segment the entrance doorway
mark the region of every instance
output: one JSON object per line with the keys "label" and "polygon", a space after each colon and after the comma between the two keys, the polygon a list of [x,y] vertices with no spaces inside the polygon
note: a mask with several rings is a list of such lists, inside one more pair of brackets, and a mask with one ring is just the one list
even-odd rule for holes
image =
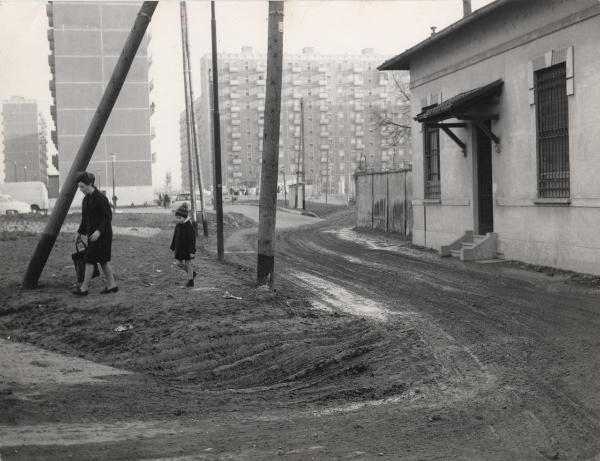
{"label": "entrance doorway", "polygon": [[[477,187],[478,233],[483,236],[488,232],[493,232],[494,228],[493,221],[493,187],[492,164],[492,150],[491,141],[479,127],[476,127],[477,135]],[[485,125],[490,129],[490,123],[488,120]]]}

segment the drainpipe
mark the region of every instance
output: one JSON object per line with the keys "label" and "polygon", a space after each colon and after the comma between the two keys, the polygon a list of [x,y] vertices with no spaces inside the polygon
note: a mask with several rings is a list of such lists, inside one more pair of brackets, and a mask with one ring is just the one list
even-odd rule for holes
{"label": "drainpipe", "polygon": [[472,13],[471,0],[463,0],[463,17],[465,17],[471,14]]}

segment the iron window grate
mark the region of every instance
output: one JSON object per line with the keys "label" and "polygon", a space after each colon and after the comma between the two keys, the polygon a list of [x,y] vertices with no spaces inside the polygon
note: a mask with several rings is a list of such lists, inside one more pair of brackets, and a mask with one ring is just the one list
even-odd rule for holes
{"label": "iron window grate", "polygon": [[540,70],[535,73],[537,138],[538,176],[538,193],[540,198],[568,198],[570,194],[569,149],[568,114],[568,98],[566,92],[566,66],[564,62],[557,65]]}
{"label": "iron window grate", "polygon": [[439,128],[426,128],[424,135],[424,164],[424,195],[425,199],[441,199],[440,176],[439,140]]}

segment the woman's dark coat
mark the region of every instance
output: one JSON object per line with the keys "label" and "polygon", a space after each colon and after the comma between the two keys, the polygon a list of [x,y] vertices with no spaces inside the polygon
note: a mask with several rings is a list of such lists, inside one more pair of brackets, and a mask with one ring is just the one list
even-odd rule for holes
{"label": "woman's dark coat", "polygon": [[[112,237],[113,237],[111,224],[112,216],[112,212],[110,204],[107,198],[95,188],[91,194],[85,196],[82,202],[82,217],[78,232],[88,236],[88,247],[86,252],[84,261],[87,263],[103,263],[111,260]],[[100,237],[94,242],[89,241],[89,237],[97,230],[100,231]]]}
{"label": "woman's dark coat", "polygon": [[191,260],[191,254],[196,252],[196,237],[193,225],[190,220],[185,222],[176,224],[170,249],[175,251],[174,258],[180,260]]}

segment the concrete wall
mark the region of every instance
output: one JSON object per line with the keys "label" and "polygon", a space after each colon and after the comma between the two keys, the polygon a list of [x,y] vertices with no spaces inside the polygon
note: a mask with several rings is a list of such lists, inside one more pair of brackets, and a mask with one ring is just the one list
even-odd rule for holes
{"label": "concrete wall", "polygon": [[357,193],[356,197],[357,209],[357,227],[380,229],[387,232],[396,232],[406,237],[410,237],[411,233],[412,219],[411,193],[412,189],[410,170],[401,170],[399,171],[368,173],[361,173],[356,176],[356,187]]}
{"label": "concrete wall", "polygon": [[[499,115],[499,120],[492,122],[492,131],[501,138],[499,153],[493,146],[494,229],[498,236],[500,257],[584,272],[600,273],[600,234],[592,230],[600,228],[600,158],[597,154],[597,129],[600,119],[597,103],[600,99],[597,77],[600,67],[596,36],[600,26],[600,6],[597,1],[536,0],[528,2],[513,2],[456,35],[447,37],[429,50],[425,50],[411,62],[412,108],[413,115],[421,112],[421,100],[441,93],[444,100],[464,91],[476,88],[500,78],[504,80],[503,91],[496,105],[488,108]],[[431,203],[423,200],[423,148],[421,127],[415,122],[413,138],[415,201],[414,243],[435,248],[447,244],[466,231],[476,228],[474,130],[471,125],[453,130],[467,145],[466,157],[446,134],[440,133],[441,201]],[[540,204],[537,193],[537,157],[535,109],[531,91],[532,61],[571,47],[572,53],[572,91],[568,91],[571,196],[569,204],[552,203]]]}

